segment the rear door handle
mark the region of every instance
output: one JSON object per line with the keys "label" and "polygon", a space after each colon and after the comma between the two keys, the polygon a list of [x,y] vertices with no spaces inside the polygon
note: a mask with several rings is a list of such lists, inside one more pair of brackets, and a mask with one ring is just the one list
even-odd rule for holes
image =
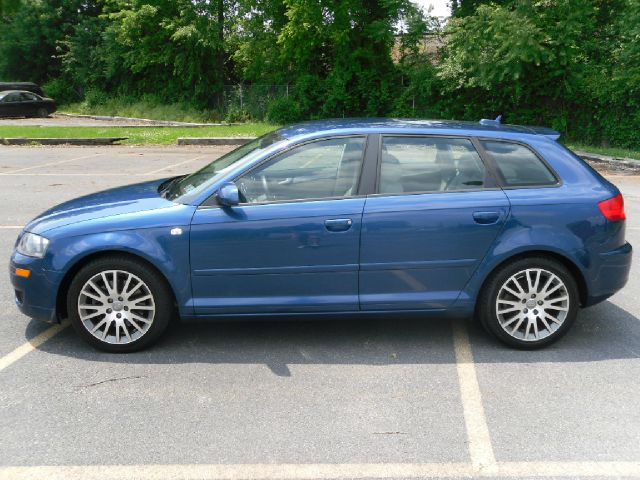
{"label": "rear door handle", "polygon": [[489,225],[497,223],[500,218],[500,212],[492,211],[477,211],[473,213],[473,218],[476,223],[484,225]]}
{"label": "rear door handle", "polygon": [[328,231],[335,232],[341,232],[346,231],[350,229],[353,223],[351,219],[329,219],[325,221],[325,226]]}

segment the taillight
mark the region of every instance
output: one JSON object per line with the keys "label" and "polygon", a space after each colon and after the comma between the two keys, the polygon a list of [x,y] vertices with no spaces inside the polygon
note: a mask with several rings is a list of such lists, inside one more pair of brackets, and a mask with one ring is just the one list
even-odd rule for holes
{"label": "taillight", "polygon": [[618,195],[612,198],[599,202],[598,205],[600,210],[606,219],[612,221],[620,221],[626,219],[624,208],[624,200],[622,194],[618,194]]}

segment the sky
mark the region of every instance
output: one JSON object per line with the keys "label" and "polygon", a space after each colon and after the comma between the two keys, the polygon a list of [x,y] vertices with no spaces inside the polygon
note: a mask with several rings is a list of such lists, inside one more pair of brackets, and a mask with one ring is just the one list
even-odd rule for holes
{"label": "sky", "polygon": [[429,7],[429,5],[433,5],[432,15],[440,17],[447,17],[451,15],[450,10],[448,4],[450,0],[412,0],[417,4],[425,9]]}

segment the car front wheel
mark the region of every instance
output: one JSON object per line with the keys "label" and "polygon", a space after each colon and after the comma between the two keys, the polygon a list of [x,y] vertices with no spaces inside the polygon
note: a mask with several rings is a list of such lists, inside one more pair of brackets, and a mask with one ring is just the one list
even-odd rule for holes
{"label": "car front wheel", "polygon": [[164,331],[174,312],[171,292],[162,277],[152,269],[143,263],[126,257],[110,257],[91,262],[81,269],[72,281],[68,291],[67,306],[71,323],[80,336],[93,346],[104,351],[115,353],[131,352],[147,347],[156,341]]}
{"label": "car front wheel", "polygon": [[571,273],[560,263],[548,258],[541,257],[520,259],[505,266],[492,275],[485,287],[479,303],[478,313],[485,328],[506,344],[519,348],[528,349],[540,348],[557,340],[566,333],[575,319],[579,308],[579,297],[577,285]]}

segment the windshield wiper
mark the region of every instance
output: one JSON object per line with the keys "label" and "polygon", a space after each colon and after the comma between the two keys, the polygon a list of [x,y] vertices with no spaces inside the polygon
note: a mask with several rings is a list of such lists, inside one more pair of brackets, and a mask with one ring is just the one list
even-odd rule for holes
{"label": "windshield wiper", "polygon": [[170,179],[164,182],[160,185],[158,190],[159,190],[160,195],[164,198],[166,198],[173,185],[179,180],[185,177],[187,175],[181,175]]}

